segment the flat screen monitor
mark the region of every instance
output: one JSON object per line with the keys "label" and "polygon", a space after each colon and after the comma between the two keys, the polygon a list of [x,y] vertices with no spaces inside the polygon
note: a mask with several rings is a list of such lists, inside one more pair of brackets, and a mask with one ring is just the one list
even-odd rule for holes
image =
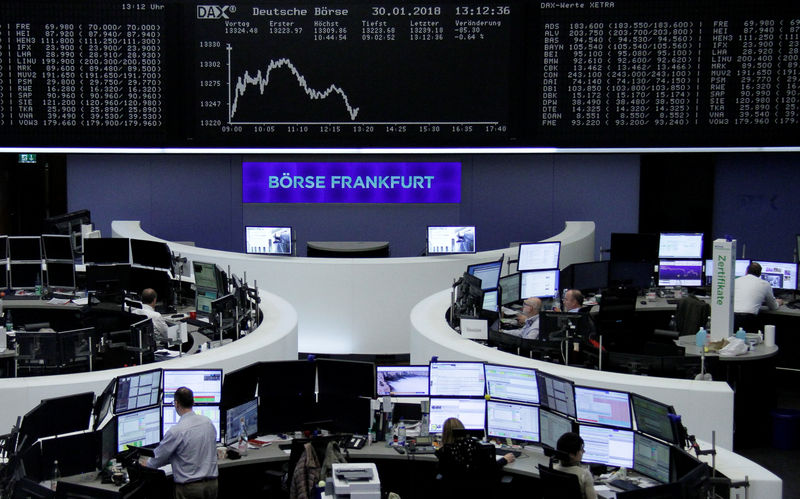
{"label": "flat screen monitor", "polygon": [[559,291],[559,270],[541,270],[539,271],[529,271],[521,273],[520,292],[520,299],[524,299],[532,297],[544,298],[557,296]]}
{"label": "flat screen monitor", "polygon": [[90,238],[84,240],[84,253],[83,260],[85,264],[131,264],[130,251],[130,240],[127,238]]}
{"label": "flat screen monitor", "polygon": [[674,421],[671,416],[676,411],[670,406],[662,403],[642,396],[637,394],[631,394],[631,402],[637,430],[644,433],[671,443],[678,443],[677,434]]}
{"label": "flat screen monitor", "polygon": [[644,262],[653,263],[658,259],[659,239],[659,234],[642,233],[611,233],[610,238],[610,250],[611,248],[610,260],[614,262]]}
{"label": "flat screen monitor", "polygon": [[248,439],[258,434],[258,402],[256,398],[243,404],[231,408],[226,411],[225,426],[225,444],[229,445],[237,440],[243,433]]}
{"label": "flat screen monitor", "polygon": [[288,255],[292,255],[293,252],[292,247],[293,236],[291,227],[246,226],[245,229],[245,239],[246,253],[253,254]]}
{"label": "flat screen monitor", "polygon": [[33,444],[40,438],[87,430],[90,424],[94,397],[94,392],[86,392],[77,394],[41,400],[39,404],[24,415],[20,428],[20,434],[27,436],[27,445]]}
{"label": "flat screen monitor", "polygon": [[47,277],[46,281],[49,288],[54,289],[73,289],[76,287],[74,263],[72,261],[68,262],[56,262],[50,261],[46,263],[47,271],[46,273]]}
{"label": "flat screen monitor", "polygon": [[609,273],[610,261],[593,262],[579,263],[573,265],[572,288],[587,291],[600,290],[608,287],[609,283]]}
{"label": "flat screen monitor", "polygon": [[540,404],[543,406],[571,417],[576,417],[574,386],[572,381],[545,373],[541,371],[537,371],[537,381],[539,385],[539,390]]}
{"label": "flat screen monitor", "polygon": [[161,408],[157,406],[152,408],[133,412],[116,416],[117,420],[117,451],[121,452],[127,449],[129,445],[140,447],[157,444],[161,439]]}
{"label": "flat screen monitor", "polygon": [[316,359],[317,393],[347,398],[352,397],[374,397],[375,379],[374,381],[375,369],[374,363],[370,362],[334,359]]}
{"label": "flat screen monitor", "polygon": [[641,289],[648,288],[654,275],[655,262],[638,262],[618,261],[612,260],[609,265],[609,287],[616,287],[624,286],[624,287]]}
{"label": "flat screen monitor", "polygon": [[554,242],[524,243],[519,245],[518,262],[517,267],[518,271],[546,270],[559,268],[560,241]]}
{"label": "flat screen monitor", "polygon": [[797,289],[797,264],[788,262],[757,261],[762,267],[761,279],[765,280],[770,283],[772,289],[780,289],[793,290]]}
{"label": "flat screen monitor", "polygon": [[8,244],[8,236],[4,235],[0,235],[0,260],[3,260],[8,258],[8,254],[7,250]]}
{"label": "flat screen monitor", "polygon": [[487,393],[492,399],[501,399],[518,402],[535,404],[539,404],[539,388],[537,380],[536,369],[492,364],[485,364],[485,370]]}
{"label": "flat screen monitor", "polygon": [[487,290],[496,289],[498,286],[502,265],[502,260],[491,262],[486,263],[469,265],[467,269],[468,274],[475,276],[481,280],[481,290]]}
{"label": "flat screen monitor", "polygon": [[659,259],[701,259],[703,251],[703,233],[661,233],[659,239],[659,248],[658,255]]}
{"label": "flat screen monitor", "polygon": [[42,278],[42,263],[40,261],[36,263],[11,263],[9,266],[9,287],[12,289],[33,289],[44,282]]}
{"label": "flat screen monitor", "polygon": [[144,352],[151,352],[155,350],[155,333],[153,321],[151,318],[146,318],[131,325],[130,330],[130,335],[128,345],[142,350]]}
{"label": "flat screen monitor", "polygon": [[93,414],[94,412],[94,418],[93,429],[97,430],[112,410],[114,399],[114,390],[116,386],[116,379],[110,381],[104,390],[97,398],[94,403]]}
{"label": "flat screen monitor", "polygon": [[161,369],[117,377],[117,383],[114,409],[117,414],[139,409],[150,407],[158,404],[159,400],[161,384]]}
{"label": "flat screen monitor", "polygon": [[627,392],[614,391],[580,386],[574,387],[576,407],[576,416],[579,422],[594,423],[628,429],[632,428],[630,396]]}
{"label": "flat screen monitor", "polygon": [[429,381],[428,377],[429,369],[429,365],[391,366],[379,366],[376,366],[376,393],[378,397],[387,396],[429,396]]}
{"label": "flat screen monitor", "polygon": [[172,269],[172,253],[167,243],[158,241],[131,239],[130,243],[132,263],[143,266],[164,269]]}
{"label": "flat screen monitor", "polygon": [[41,236],[10,236],[8,239],[8,256],[11,261],[36,261],[42,259]]}
{"label": "flat screen monitor", "polygon": [[430,400],[429,429],[430,433],[437,434],[442,433],[445,421],[449,418],[454,417],[459,419],[463,423],[466,430],[485,430],[486,408],[486,400],[481,398],[431,398]]}
{"label": "flat screen monitor", "polygon": [[[735,273],[735,277],[741,277],[746,275],[747,269],[751,262],[749,259],[745,260],[740,260],[736,259],[734,271]],[[707,259],[705,262],[705,266],[706,284],[711,284],[713,277],[713,260]]]}
{"label": "flat screen monitor", "polygon": [[212,312],[212,304],[217,298],[218,294],[216,289],[203,289],[199,288],[196,290],[195,303],[195,309],[198,316],[209,317]]}
{"label": "flat screen monitor", "polygon": [[565,433],[573,431],[573,422],[568,418],[543,408],[539,410],[540,422],[540,440],[542,445],[555,449],[559,438]]}
{"label": "flat screen monitor", "polygon": [[476,251],[475,233],[475,226],[428,226],[427,231],[427,255],[440,254],[473,253]]}
{"label": "flat screen monitor", "polygon": [[218,272],[215,263],[209,263],[193,261],[193,267],[195,282],[197,288],[211,289],[219,291],[220,287],[218,280],[219,273]]}
{"label": "flat screen monitor", "polygon": [[47,260],[63,260],[73,262],[74,259],[71,240],[71,236],[67,235],[41,235],[44,252],[44,258]]}
{"label": "flat screen monitor", "polygon": [[89,327],[66,331],[61,331],[57,333],[61,362],[65,367],[80,364],[88,367],[89,363],[90,351],[90,342],[93,336],[96,337],[94,327]]}
{"label": "flat screen monitor", "polygon": [[488,290],[484,291],[483,295],[482,310],[485,310],[493,312],[498,312],[498,301],[499,291],[496,289],[492,290]]}
{"label": "flat screen monitor", "polygon": [[579,435],[584,439],[584,451],[583,461],[589,463],[597,463],[609,466],[631,468],[633,467],[634,445],[634,431],[579,424]]}
{"label": "flat screen monitor", "polygon": [[222,369],[188,369],[184,370],[164,369],[164,390],[163,403],[172,405],[175,391],[179,388],[184,386],[192,390],[195,404],[219,404],[221,399],[222,373]]}
{"label": "flat screen monitor", "polygon": [[233,371],[229,371],[225,373],[223,381],[222,390],[223,409],[230,408],[245,403],[253,398],[257,397],[257,393],[260,367],[259,363],[255,363]]}
{"label": "flat screen monitor", "polygon": [[4,290],[9,288],[8,277],[8,271],[7,264],[5,260],[0,260],[0,290]]}
{"label": "flat screen monitor", "polygon": [[661,483],[670,483],[672,474],[671,470],[670,447],[671,446],[637,433],[634,436],[634,458],[633,469],[638,472],[655,480]]}
{"label": "flat screen monitor", "polygon": [[[194,413],[208,417],[211,421],[214,427],[216,433],[215,437],[215,441],[219,442],[221,434],[220,417],[220,408],[217,404],[212,406],[193,406],[192,410]],[[161,429],[162,435],[166,435],[167,431],[175,425],[180,419],[174,407],[166,406],[162,406],[162,424]]]}
{"label": "flat screen monitor", "polygon": [[501,295],[502,305],[507,305],[512,304],[520,300],[520,289],[521,273],[515,273],[499,278],[499,284]]}
{"label": "flat screen monitor", "polygon": [[703,260],[660,260],[658,274],[658,286],[662,287],[667,286],[701,286],[703,282]]}
{"label": "flat screen monitor", "polygon": [[429,392],[431,396],[478,397],[483,397],[485,392],[485,379],[484,364],[480,362],[431,362],[429,368]]}
{"label": "flat screen monitor", "polygon": [[539,407],[533,406],[492,400],[487,402],[487,409],[486,421],[487,433],[488,437],[508,438],[535,443],[540,442]]}
{"label": "flat screen monitor", "polygon": [[[539,315],[539,323],[540,331],[539,338],[544,339],[559,339],[564,338],[568,330],[571,336],[582,337],[586,337],[592,333],[591,318],[588,314],[573,312],[542,311]],[[556,335],[551,337],[554,332]]]}

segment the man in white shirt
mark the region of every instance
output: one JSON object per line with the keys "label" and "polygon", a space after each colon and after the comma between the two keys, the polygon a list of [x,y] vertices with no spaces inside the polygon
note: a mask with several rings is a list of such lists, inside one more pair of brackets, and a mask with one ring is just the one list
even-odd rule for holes
{"label": "man in white shirt", "polygon": [[517,320],[522,326],[520,329],[504,330],[502,332],[516,336],[520,336],[524,339],[537,339],[539,335],[539,313],[541,309],[542,303],[541,299],[534,297],[524,299],[522,313],[517,315]]}
{"label": "man in white shirt", "polygon": [[141,309],[133,308],[130,309],[131,313],[145,316],[152,319],[154,327],[156,344],[160,346],[167,344],[168,334],[168,326],[161,314],[154,309],[157,301],[157,294],[153,288],[148,288],[143,290],[141,296],[143,305]]}
{"label": "man in white shirt", "polygon": [[750,263],[747,269],[746,275],[736,279],[734,282],[734,313],[758,314],[762,304],[766,304],[770,310],[776,310],[782,301],[774,297],[772,289],[768,282],[760,278],[762,269],[759,263],[754,261]]}

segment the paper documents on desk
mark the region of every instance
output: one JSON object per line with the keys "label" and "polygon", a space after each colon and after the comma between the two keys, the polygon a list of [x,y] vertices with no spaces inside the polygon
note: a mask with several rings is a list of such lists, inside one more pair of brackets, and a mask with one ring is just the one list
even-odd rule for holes
{"label": "paper documents on desk", "polygon": [[178,357],[181,353],[177,351],[173,351],[166,349],[159,349],[154,352],[154,354],[156,354],[160,356],[173,358],[174,357]]}
{"label": "paper documents on desk", "polygon": [[89,301],[89,297],[84,297],[80,298],[76,298],[72,300],[73,303],[77,305],[88,305]]}
{"label": "paper documents on desk", "polygon": [[726,339],[728,343],[724,347],[719,350],[719,356],[736,356],[746,354],[748,350],[748,348],[744,341],[738,338],[730,337]]}
{"label": "paper documents on desk", "polygon": [[47,302],[50,304],[59,305],[63,305],[69,303],[70,301],[69,299],[57,298],[52,298]]}

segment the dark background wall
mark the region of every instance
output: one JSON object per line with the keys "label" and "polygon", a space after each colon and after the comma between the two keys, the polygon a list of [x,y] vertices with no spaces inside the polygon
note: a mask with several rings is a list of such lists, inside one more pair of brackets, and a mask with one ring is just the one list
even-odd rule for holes
{"label": "dark background wall", "polygon": [[[305,255],[305,240],[389,240],[393,256],[417,256],[425,246],[425,226],[433,224],[476,224],[478,251],[506,246],[513,241],[535,241],[558,233],[566,220],[593,220],[597,223],[596,248],[608,249],[611,232],[638,232],[640,203],[650,203],[641,210],[661,211],[665,220],[673,207],[690,207],[682,212],[689,224],[691,216],[712,217],[710,240],[729,233],[747,246],[747,257],[776,260],[792,260],[795,233],[800,232],[800,206],[793,202],[793,194],[800,189],[800,154],[724,154],[698,158],[703,165],[712,165],[697,189],[698,181],[685,167],[679,175],[670,175],[669,162],[682,166],[689,156],[674,153],[654,163],[634,154],[551,154],[511,155],[483,155],[379,157],[383,161],[399,160],[454,159],[462,162],[462,202],[457,205],[379,205],[241,204],[241,160],[302,161],[321,157],[210,155],[68,155],[67,160],[67,182],[69,210],[89,208],[96,226],[109,236],[111,220],[140,220],[145,230],[157,236],[176,241],[193,241],[199,246],[225,250],[244,251],[244,225],[293,225],[298,239],[298,254]],[[656,182],[673,184],[674,196],[660,194],[658,200],[639,195]],[[326,161],[369,160],[369,156],[325,158]],[[711,214],[701,213],[703,204],[714,207]],[[659,226],[650,220],[648,230]]]}

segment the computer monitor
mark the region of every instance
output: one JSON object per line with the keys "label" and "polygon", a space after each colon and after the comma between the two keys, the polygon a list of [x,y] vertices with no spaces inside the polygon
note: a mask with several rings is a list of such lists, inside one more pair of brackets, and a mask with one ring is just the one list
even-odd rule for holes
{"label": "computer monitor", "polygon": [[703,260],[669,260],[664,259],[659,260],[658,279],[658,287],[673,286],[701,286],[703,282]]}
{"label": "computer monitor", "polygon": [[293,236],[291,227],[245,226],[245,241],[246,253],[253,254],[288,255],[292,255],[293,251],[292,248]]}
{"label": "computer monitor", "polygon": [[633,468],[634,444],[634,431],[579,424],[579,435],[584,439],[584,449],[583,462],[604,464],[608,466]]}
{"label": "computer monitor", "polygon": [[648,233],[611,233],[610,238],[610,250],[611,248],[610,260],[614,262],[646,262],[650,263],[654,262],[658,259],[659,241],[659,235]]}
{"label": "computer monitor", "polygon": [[237,440],[243,432],[246,438],[250,438],[258,434],[258,400],[254,399],[243,404],[231,408],[226,411],[225,426],[225,444],[229,445]]}
{"label": "computer monitor", "polygon": [[659,239],[659,244],[658,259],[701,259],[703,251],[703,233],[661,233]]}
{"label": "computer monitor", "polygon": [[476,231],[474,226],[428,226],[427,231],[427,255],[440,254],[475,253],[476,249],[475,235]]}
{"label": "computer monitor", "polygon": [[429,381],[428,377],[429,369],[429,365],[389,366],[384,366],[378,365],[376,368],[376,393],[378,397],[387,396],[403,397],[404,396],[429,396]]}
{"label": "computer monitor", "polygon": [[238,301],[236,296],[233,294],[228,294],[211,301],[211,312],[210,314],[215,324],[221,315],[223,320],[228,319],[235,320]]}
{"label": "computer monitor", "polygon": [[40,261],[36,263],[10,263],[9,268],[9,281],[8,285],[12,289],[20,290],[25,289],[33,289],[44,282],[42,276],[42,263]]}
{"label": "computer monitor", "polygon": [[[736,259],[735,264],[734,270],[735,274],[735,277],[740,277],[746,275],[747,269],[751,262],[749,259],[743,260]],[[713,279],[713,260],[707,259],[705,262],[705,266],[706,284],[710,285]]]}
{"label": "computer monitor", "polygon": [[521,273],[515,273],[499,278],[499,285],[501,292],[501,297],[502,305],[509,305],[520,300],[520,289]]}
{"label": "computer monitor", "polygon": [[546,298],[550,297],[557,296],[559,291],[559,270],[540,270],[538,271],[527,271],[521,273],[520,290],[520,299],[524,299],[532,297]]}
{"label": "computer monitor", "polygon": [[76,289],[75,267],[73,262],[57,262],[49,261],[45,264],[47,268],[46,273],[47,278],[46,280],[48,288],[53,289]]}
{"label": "computer monitor", "polygon": [[84,240],[84,253],[83,258],[84,264],[131,264],[130,251],[130,240],[127,238],[90,238]]}
{"label": "computer monitor", "polygon": [[783,262],[777,262],[754,260],[761,265],[762,269],[761,278],[769,283],[773,289],[780,289],[793,290],[797,289],[797,263]]}
{"label": "computer monitor", "polygon": [[535,404],[539,404],[539,388],[536,373],[536,369],[492,364],[485,364],[485,370],[487,393],[491,399],[501,399],[518,402]]}
{"label": "computer monitor", "polygon": [[145,353],[155,351],[155,333],[153,321],[151,318],[146,318],[131,325],[128,346],[140,349]]}
{"label": "computer monitor", "polygon": [[164,379],[164,391],[163,402],[165,405],[173,403],[174,394],[177,389],[184,386],[192,390],[195,404],[219,404],[221,400],[222,369],[186,369],[182,370],[172,369],[165,369],[163,373]]}
{"label": "computer monitor", "polygon": [[591,319],[588,314],[573,312],[565,312],[543,311],[539,313],[539,327],[540,329],[539,338],[544,340],[551,339],[549,340],[564,339],[568,330],[571,337],[586,337],[592,332],[591,323]]}
{"label": "computer monitor", "polygon": [[88,368],[89,358],[93,351],[97,351],[97,345],[93,345],[90,351],[90,343],[95,335],[95,327],[88,327],[65,331],[61,331],[57,333],[59,347],[61,359],[61,364],[66,367],[81,364]]}
{"label": "computer monitor", "polygon": [[571,289],[578,289],[584,291],[594,291],[607,288],[609,284],[609,273],[610,261],[600,261],[598,262],[593,262],[577,263],[572,265],[572,270],[573,274],[572,278]]}
{"label": "computer monitor", "polygon": [[631,402],[637,430],[670,443],[678,444],[678,434],[675,421],[673,417],[675,413],[674,408],[666,404],[632,393],[631,396]]}
{"label": "computer monitor", "polygon": [[508,438],[535,443],[539,443],[540,439],[539,414],[539,407],[508,402],[489,400],[486,405],[487,414],[486,419],[487,434],[489,437]]}
{"label": "computer monitor", "polygon": [[431,362],[429,368],[429,392],[431,396],[478,397],[483,397],[485,392],[485,379],[484,364],[480,362]]}
{"label": "computer monitor", "polygon": [[121,452],[127,449],[129,445],[140,447],[157,444],[161,439],[161,408],[157,406],[152,408],[132,412],[125,414],[117,415],[117,451]]}
{"label": "computer monitor", "polygon": [[0,261],[4,260],[8,258],[8,236],[4,235],[0,235]]}
{"label": "computer monitor", "polygon": [[469,265],[467,269],[468,274],[478,277],[481,281],[481,290],[489,290],[496,289],[498,286],[502,265],[502,260],[492,262]]}
{"label": "computer monitor", "polygon": [[[211,421],[216,431],[215,441],[219,442],[221,438],[220,413],[220,407],[217,405],[201,406],[192,406],[192,411],[196,414],[202,415],[208,417]],[[162,435],[166,435],[167,431],[180,421],[180,417],[174,407],[164,405],[162,408],[162,424],[161,429]]]}
{"label": "computer monitor", "polygon": [[630,394],[623,392],[579,386],[575,386],[576,416],[579,422],[599,424],[627,429],[632,429]]}
{"label": "computer monitor", "polygon": [[194,261],[192,265],[193,267],[195,282],[197,288],[216,290],[219,293],[226,290],[220,281],[221,276],[221,272],[214,263],[210,263]]}
{"label": "computer monitor", "polygon": [[574,386],[572,381],[545,373],[541,371],[537,371],[537,380],[539,388],[540,405],[571,417],[576,417]]}
{"label": "computer monitor", "polygon": [[114,409],[117,414],[123,413],[129,411],[147,408],[158,404],[161,386],[161,369],[154,370],[117,377],[117,383]]}
{"label": "computer monitor", "polygon": [[114,390],[116,386],[116,379],[112,379],[108,384],[101,394],[96,399],[94,403],[93,410],[94,415],[93,430],[97,430],[110,412],[113,406],[114,398]]}
{"label": "computer monitor", "polygon": [[74,261],[73,249],[72,248],[71,239],[69,235],[50,235],[46,234],[41,236],[44,253],[44,259],[49,260],[62,260],[72,262]]}
{"label": "computer monitor", "polygon": [[482,310],[485,310],[493,312],[498,312],[498,299],[499,291],[496,289],[484,291],[483,295]]}
{"label": "computer monitor", "polygon": [[526,271],[559,269],[560,241],[553,242],[525,243],[519,245],[518,261],[517,266],[518,271]]}
{"label": "computer monitor", "polygon": [[542,407],[539,412],[540,422],[540,440],[542,445],[554,449],[557,447],[558,439],[565,433],[573,431],[573,423],[570,419]]}
{"label": "computer monitor", "polygon": [[317,390],[319,394],[327,394],[342,397],[367,397],[372,398],[374,394],[375,380],[374,381],[375,369],[374,363],[370,362],[338,359],[318,359],[315,361],[317,380]]}
{"label": "computer monitor", "polygon": [[4,290],[9,288],[8,279],[8,271],[7,264],[5,260],[0,260],[0,290]]}
{"label": "computer monitor", "polygon": [[203,288],[199,288],[196,290],[195,301],[195,309],[198,316],[209,317],[212,313],[212,303],[217,299],[218,293],[216,289]]}
{"label": "computer monitor", "polygon": [[633,466],[634,470],[661,483],[670,483],[672,476],[672,471],[669,445],[657,441],[639,433],[634,433],[634,462]]}
{"label": "computer monitor", "polygon": [[651,262],[633,262],[612,260],[609,265],[609,287],[622,287],[644,289],[649,287],[654,274],[655,261]]}
{"label": "computer monitor", "polygon": [[41,400],[39,404],[24,415],[20,428],[20,434],[27,436],[27,445],[32,445],[40,438],[87,430],[90,423],[94,397],[94,392],[86,392],[77,394]]}
{"label": "computer monitor", "polygon": [[8,248],[8,256],[10,261],[33,261],[42,260],[41,236],[9,236],[7,240]]}
{"label": "computer monitor", "polygon": [[459,419],[463,423],[466,430],[485,430],[486,408],[486,400],[481,398],[432,398],[430,400],[429,427],[429,432],[435,434],[443,433],[444,423],[448,418],[454,417]]}
{"label": "computer monitor", "polygon": [[158,241],[131,239],[130,243],[132,263],[138,265],[162,269],[172,269],[172,253],[167,243]]}

